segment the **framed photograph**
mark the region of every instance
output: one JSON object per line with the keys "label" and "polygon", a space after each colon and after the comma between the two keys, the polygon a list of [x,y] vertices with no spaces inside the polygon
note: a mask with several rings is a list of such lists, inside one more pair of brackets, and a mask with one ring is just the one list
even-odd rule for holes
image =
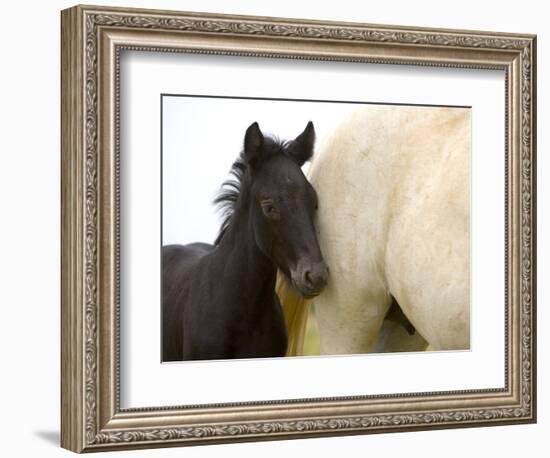
{"label": "framed photograph", "polygon": [[84,6],[62,10],[62,447],[78,452],[536,422],[536,36],[529,35]]}

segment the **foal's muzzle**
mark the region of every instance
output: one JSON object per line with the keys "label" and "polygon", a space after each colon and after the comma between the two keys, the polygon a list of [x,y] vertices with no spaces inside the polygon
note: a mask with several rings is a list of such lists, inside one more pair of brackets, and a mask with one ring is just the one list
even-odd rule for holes
{"label": "foal's muzzle", "polygon": [[326,285],[327,283],[329,271],[327,265],[322,261],[311,263],[302,262],[298,264],[298,266],[291,274],[294,285],[305,298],[311,298],[319,295]]}

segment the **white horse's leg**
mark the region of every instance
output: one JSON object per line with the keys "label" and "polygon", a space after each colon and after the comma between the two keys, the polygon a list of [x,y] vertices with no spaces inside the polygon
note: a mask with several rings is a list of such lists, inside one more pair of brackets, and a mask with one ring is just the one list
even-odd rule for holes
{"label": "white horse's leg", "polygon": [[[432,283],[440,280],[434,272],[431,277],[427,271],[424,275],[419,274],[417,269],[410,269],[408,278],[403,274],[405,280],[400,280],[398,287],[392,290],[411,322],[422,334],[429,343],[432,350],[461,350],[470,348],[470,322],[469,283],[467,278],[454,284],[445,284],[442,278],[440,283],[444,287],[429,287]],[[423,284],[427,286],[419,286]]]}
{"label": "white horse's leg", "polygon": [[325,292],[315,300],[315,309],[320,335],[320,346],[321,354],[360,354],[370,352],[375,342],[391,302],[389,298],[381,292],[367,294],[359,298],[344,289],[339,291],[334,288],[328,288]]}

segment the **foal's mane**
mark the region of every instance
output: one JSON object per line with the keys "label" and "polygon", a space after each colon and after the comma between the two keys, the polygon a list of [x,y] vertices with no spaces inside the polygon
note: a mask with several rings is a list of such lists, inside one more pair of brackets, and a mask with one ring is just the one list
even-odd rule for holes
{"label": "foal's mane", "polygon": [[[223,182],[213,202],[222,216],[222,221],[219,232],[214,243],[215,246],[218,246],[230,225],[236,208],[239,197],[242,193],[244,186],[246,186],[245,179],[248,166],[243,150],[231,167],[229,174],[230,178]],[[276,154],[285,154],[285,149],[291,141],[282,141],[274,136],[265,136],[262,149],[263,163]]]}
{"label": "foal's mane", "polygon": [[229,173],[231,177],[223,182],[213,202],[222,216],[222,221],[219,232],[214,243],[216,246],[220,243],[230,224],[230,222],[235,211],[236,204],[240,194],[244,179],[245,174],[248,166],[242,152],[232,165]]}

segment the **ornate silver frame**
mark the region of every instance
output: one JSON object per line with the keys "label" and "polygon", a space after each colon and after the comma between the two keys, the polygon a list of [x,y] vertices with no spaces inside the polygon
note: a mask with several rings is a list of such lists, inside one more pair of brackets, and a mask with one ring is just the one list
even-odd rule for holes
{"label": "ornate silver frame", "polygon": [[[526,35],[237,16],[146,10],[78,6],[62,11],[62,399],[61,446],[76,452],[257,440],[261,440],[534,422],[536,418],[536,161],[536,36]],[[505,389],[350,397],[148,409],[121,409],[119,403],[118,344],[118,66],[121,49],[312,59],[505,70],[506,77],[506,247],[506,340]]]}

